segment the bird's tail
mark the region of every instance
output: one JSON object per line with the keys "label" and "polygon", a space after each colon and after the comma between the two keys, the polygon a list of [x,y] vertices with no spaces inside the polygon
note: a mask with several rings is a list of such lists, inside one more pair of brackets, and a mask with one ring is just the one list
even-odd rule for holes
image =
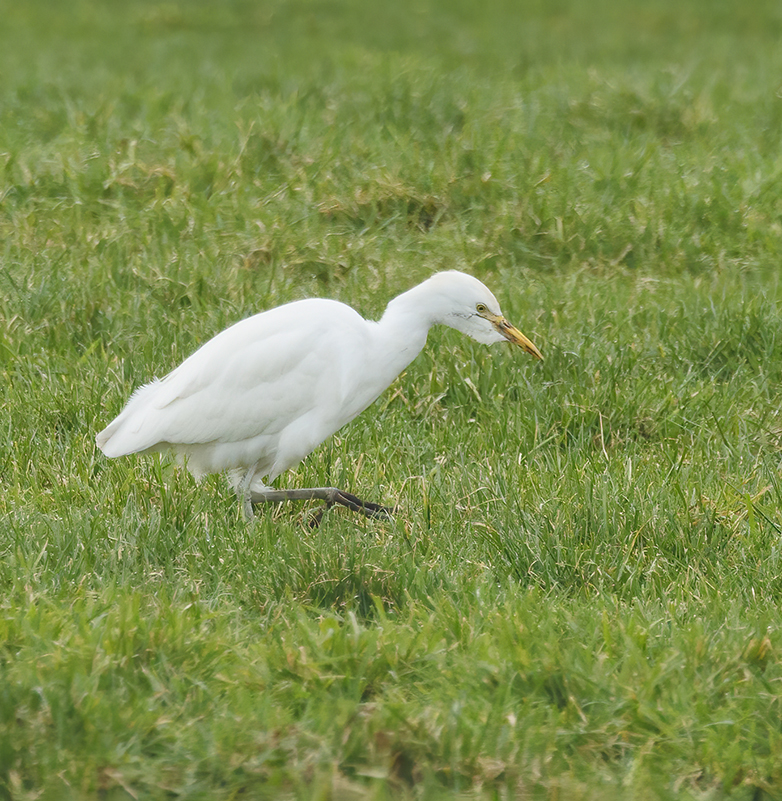
{"label": "bird's tail", "polygon": [[141,435],[144,428],[143,424],[147,416],[148,408],[148,392],[159,382],[153,382],[137,389],[133,394],[124,409],[112,422],[96,435],[95,442],[100,449],[109,459],[149,450],[156,444],[156,439],[150,439],[149,435]]}

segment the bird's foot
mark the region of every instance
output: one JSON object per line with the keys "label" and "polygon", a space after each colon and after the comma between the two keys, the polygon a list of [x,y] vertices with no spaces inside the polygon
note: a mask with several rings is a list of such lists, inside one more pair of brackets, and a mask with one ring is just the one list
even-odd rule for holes
{"label": "bird's foot", "polygon": [[303,521],[307,528],[314,530],[319,528],[325,514],[330,507],[328,504],[324,504],[314,511],[312,514],[306,515]]}
{"label": "bird's foot", "polygon": [[350,493],[338,489],[331,504],[327,503],[327,508],[334,503],[337,503],[371,518],[376,519],[388,520],[392,518],[395,511],[395,509],[371,502],[365,501]]}
{"label": "bird's foot", "polygon": [[313,528],[318,526],[325,511],[334,505],[338,504],[371,518],[388,520],[392,517],[395,510],[391,508],[370,502],[364,501],[352,494],[333,487],[314,488],[283,490],[275,490],[268,488],[261,490],[253,490],[250,494],[250,506],[265,502],[279,502],[287,500],[310,500],[317,499],[325,501],[325,506],[316,513],[308,525]]}
{"label": "bird's foot", "polygon": [[340,505],[374,519],[391,520],[396,509],[365,501],[350,493],[340,490],[335,490],[333,497],[309,516],[306,520],[307,527],[311,529],[317,529],[322,521],[326,512],[336,504]]}

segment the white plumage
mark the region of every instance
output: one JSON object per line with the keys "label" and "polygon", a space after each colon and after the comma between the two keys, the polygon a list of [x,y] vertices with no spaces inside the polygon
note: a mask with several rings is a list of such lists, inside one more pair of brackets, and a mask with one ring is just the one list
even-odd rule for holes
{"label": "white plumage", "polygon": [[123,411],[95,438],[98,446],[109,458],[171,449],[196,477],[226,470],[248,516],[252,513],[251,501],[282,499],[265,485],[306,457],[314,448],[368,407],[423,348],[430,326],[442,323],[487,344],[508,339],[540,359],[539,349],[505,320],[495,297],[480,281],[462,272],[440,272],[390,302],[380,322],[367,321],[349,306],[333,300],[312,299],[293,302],[242,320],[216,335],[166,376],[136,389]]}

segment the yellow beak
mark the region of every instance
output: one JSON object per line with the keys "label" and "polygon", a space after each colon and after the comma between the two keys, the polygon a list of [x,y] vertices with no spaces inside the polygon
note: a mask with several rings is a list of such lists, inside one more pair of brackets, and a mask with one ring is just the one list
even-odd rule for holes
{"label": "yellow beak", "polygon": [[486,315],[489,320],[500,334],[512,343],[520,347],[537,359],[543,360],[542,354],[532,341],[528,339],[525,335],[513,326],[502,316]]}

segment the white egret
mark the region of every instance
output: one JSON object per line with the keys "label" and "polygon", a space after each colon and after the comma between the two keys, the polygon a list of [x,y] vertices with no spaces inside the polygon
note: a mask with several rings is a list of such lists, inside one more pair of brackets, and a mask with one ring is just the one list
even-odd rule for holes
{"label": "white egret", "polygon": [[138,388],[120,414],[95,439],[106,457],[171,450],[196,478],[225,470],[248,520],[252,517],[254,503],[321,498],[330,506],[336,502],[369,516],[383,516],[390,510],[331,487],[278,491],[267,486],[282,473],[298,464],[321,443],[367,408],[424,347],[429,329],[436,324],[447,325],[486,345],[507,340],[541,360],[543,355],[529,339],[505,320],[495,297],[478,279],[455,270],[438,273],[391,301],[379,322],[367,321],[348,305],[330,299],[308,299],[292,302],[242,320],[213,337],[166,376]]}

